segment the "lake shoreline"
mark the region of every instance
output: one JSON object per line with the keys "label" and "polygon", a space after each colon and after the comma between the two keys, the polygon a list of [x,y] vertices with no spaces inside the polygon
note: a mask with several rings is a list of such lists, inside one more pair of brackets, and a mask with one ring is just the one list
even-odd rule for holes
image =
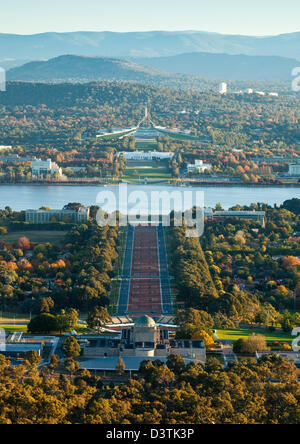
{"label": "lake shoreline", "polygon": [[[118,184],[112,185],[91,185],[87,186],[66,184],[62,185],[56,184],[11,184],[0,186],[0,208],[10,207],[17,212],[26,209],[38,209],[45,205],[55,209],[60,209],[71,202],[78,202],[85,206],[101,205],[105,202],[108,207],[119,201],[123,202],[125,192],[130,202],[141,199],[137,193],[145,193],[142,198],[147,202],[152,202],[151,192],[162,193],[166,191],[171,198],[170,206],[175,205],[173,192],[180,193],[179,200],[191,199],[201,199],[205,207],[214,208],[220,202],[225,210],[237,205],[246,206],[259,202],[267,204],[271,206],[280,205],[287,200],[299,197],[299,186],[280,186],[244,185],[224,186],[220,185],[214,186],[205,184],[200,186],[193,185],[184,187],[173,184],[152,184],[144,185],[124,184],[119,188]],[[185,195],[185,193],[192,193],[192,195]]]}
{"label": "lake shoreline", "polygon": [[159,186],[182,187],[190,188],[191,187],[233,187],[250,188],[254,187],[265,188],[288,188],[295,187],[300,188],[300,183],[281,183],[275,184],[237,183],[220,182],[218,183],[212,182],[208,183],[196,182],[192,182],[185,185],[180,183],[179,184],[160,181],[158,182],[148,182],[146,185],[144,182],[140,183],[122,182],[117,183],[111,182],[83,182],[85,183],[77,182],[78,183],[54,182],[49,183],[47,182],[38,183],[30,182],[14,182],[16,183],[6,182],[0,183],[0,187],[3,186],[22,186],[45,187],[55,187],[59,186],[70,187],[76,187],[80,186],[85,187],[112,187],[124,184],[138,186],[149,186],[154,185]]}

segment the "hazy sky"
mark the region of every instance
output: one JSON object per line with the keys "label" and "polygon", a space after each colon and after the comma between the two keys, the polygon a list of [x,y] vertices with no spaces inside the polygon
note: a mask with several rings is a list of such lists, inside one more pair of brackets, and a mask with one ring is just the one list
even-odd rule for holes
{"label": "hazy sky", "polygon": [[300,31],[299,19],[300,15],[300,0],[148,0],[5,0],[0,0],[0,33],[30,34],[51,31],[63,32],[80,30],[99,31],[107,30],[121,32],[159,30],[201,30],[232,34],[265,35]]}

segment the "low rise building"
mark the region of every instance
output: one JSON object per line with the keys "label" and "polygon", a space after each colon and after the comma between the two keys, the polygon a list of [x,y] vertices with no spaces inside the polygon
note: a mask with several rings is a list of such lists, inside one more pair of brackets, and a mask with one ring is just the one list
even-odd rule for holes
{"label": "low rise building", "polygon": [[61,168],[54,162],[50,159],[48,159],[44,161],[40,159],[35,159],[31,161],[31,163],[32,175],[38,177],[44,176],[48,176],[50,175],[52,177],[56,175],[58,176],[62,176],[62,168]]}
{"label": "low rise building", "polygon": [[193,172],[204,173],[204,172],[212,169],[212,165],[210,164],[206,164],[202,161],[204,160],[195,160],[195,164],[188,164],[187,166],[187,170],[189,173]]}
{"label": "low rise building", "polygon": [[22,157],[17,154],[10,154],[12,155],[2,156],[0,158],[0,162],[7,163],[7,164],[18,163],[25,163],[30,162],[35,159],[33,159],[30,157]]}
{"label": "low rise building", "polygon": [[263,227],[265,226],[266,218],[266,212],[262,211],[215,211],[211,209],[206,208],[204,213],[205,217],[216,220],[220,220],[226,218],[236,218],[252,220],[260,222],[261,226]]}
{"label": "low rise building", "polygon": [[[142,316],[136,320],[132,328],[123,329],[120,338],[95,337],[91,339],[87,340],[84,350],[84,357],[88,359],[113,358],[146,358],[166,359],[173,354],[180,355],[182,358],[199,362],[203,364],[206,362],[206,348],[203,340],[180,340],[170,339],[168,327],[158,326],[155,320],[148,316]],[[101,368],[101,361],[99,365]]]}
{"label": "low rise building", "polygon": [[11,149],[13,147],[11,146],[0,145],[0,151],[5,150]]}
{"label": "low rise building", "polygon": [[25,358],[27,353],[33,351],[34,351],[40,356],[41,356],[43,347],[41,343],[26,343],[18,342],[16,343],[8,343],[1,349],[0,350],[0,354],[4,355],[7,359],[23,359]]}
{"label": "low rise building", "polygon": [[289,165],[289,176],[295,177],[296,175],[296,177],[300,176],[300,164],[292,164],[294,165]]}
{"label": "low rise building", "polygon": [[293,351],[287,352],[283,352],[279,351],[275,352],[263,351],[259,351],[257,352],[256,353],[256,358],[259,359],[260,359],[266,356],[270,356],[275,354],[277,357],[281,357],[288,360],[299,368],[300,366],[300,353],[298,352]]}
{"label": "low rise building", "polygon": [[85,222],[89,220],[90,210],[89,208],[81,207],[78,211],[74,210],[54,210],[56,209],[46,210],[41,209],[39,210],[27,210],[25,213],[25,218],[26,222],[33,223],[42,223],[59,222],[80,223]]}
{"label": "low rise building", "polygon": [[300,164],[300,158],[294,158],[296,157],[290,158],[279,156],[274,156],[272,157],[267,157],[269,158],[263,157],[254,157],[250,160],[253,162],[257,164],[263,163],[268,164],[272,164],[270,165],[277,164],[283,165],[288,164]]}

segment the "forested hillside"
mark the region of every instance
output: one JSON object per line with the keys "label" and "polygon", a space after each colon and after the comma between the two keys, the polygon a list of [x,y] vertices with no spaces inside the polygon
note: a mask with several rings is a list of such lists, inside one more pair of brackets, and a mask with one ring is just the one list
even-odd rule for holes
{"label": "forested hillside", "polygon": [[66,374],[56,378],[51,377],[51,372],[58,366],[59,360],[53,360],[49,367],[44,367],[40,376],[37,370],[39,360],[30,355],[26,364],[15,368],[11,367],[4,357],[0,356],[0,424],[167,424],[299,424],[298,402],[299,398],[299,386],[296,367],[281,358],[273,356],[262,359],[258,364],[244,363],[235,364],[225,372],[217,360],[208,363],[204,368],[195,362],[185,366],[183,359],[178,356],[170,356],[166,366],[159,361],[142,363],[141,376],[117,386],[113,384],[108,385],[85,370],[79,370],[72,359],[65,360]]}

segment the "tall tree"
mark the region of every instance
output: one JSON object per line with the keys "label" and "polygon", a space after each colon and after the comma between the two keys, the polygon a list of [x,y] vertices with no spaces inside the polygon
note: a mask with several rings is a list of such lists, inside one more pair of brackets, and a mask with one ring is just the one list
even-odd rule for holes
{"label": "tall tree", "polygon": [[90,328],[96,328],[98,332],[99,335],[100,333],[102,328],[108,323],[112,320],[110,315],[105,307],[98,307],[100,308],[95,308],[88,314],[88,318],[87,323]]}

